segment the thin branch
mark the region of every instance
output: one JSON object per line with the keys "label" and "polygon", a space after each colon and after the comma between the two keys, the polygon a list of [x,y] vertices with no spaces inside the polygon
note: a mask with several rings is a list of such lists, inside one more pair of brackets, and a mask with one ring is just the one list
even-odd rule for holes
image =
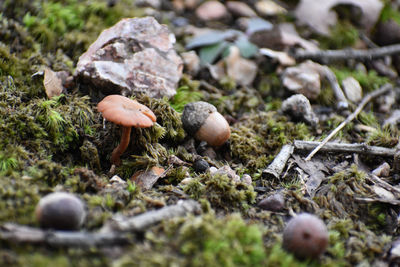
{"label": "thin branch", "polygon": [[297,60],[304,60],[309,59],[315,61],[321,61],[326,62],[342,60],[347,60],[351,59],[363,61],[364,60],[372,60],[386,56],[396,54],[400,54],[400,44],[393,45],[375,48],[364,50],[348,49],[340,50],[331,50],[309,51],[299,50],[294,53],[293,57]]}
{"label": "thin branch", "polygon": [[279,179],[280,176],[285,166],[288,159],[289,159],[293,152],[293,146],[291,145],[284,145],[279,153],[275,158],[273,161],[267,168],[263,170],[262,175],[264,177],[269,177],[271,176],[277,179]]}
{"label": "thin branch", "polygon": [[181,200],[175,205],[168,206],[157,210],[151,211],[129,218],[119,216],[115,216],[111,219],[110,226],[112,230],[121,232],[130,231],[139,232],[144,231],[151,226],[163,220],[170,219],[176,217],[183,216],[189,213],[199,213],[201,210],[200,204],[193,200]]}
{"label": "thin branch", "polygon": [[133,243],[133,236],[127,234],[110,232],[106,233],[98,232],[68,231],[58,231],[46,230],[10,223],[6,223],[0,227],[0,240],[2,240],[14,243],[37,244],[48,245],[54,247],[94,247],[105,246],[124,245]]}
{"label": "thin branch", "polygon": [[354,112],[347,117],[345,121],[344,121],[335,129],[322,141],[320,145],[319,145],[307,156],[306,161],[311,159],[326,143],[338,133],[341,129],[355,118],[357,117],[357,116],[362,110],[366,104],[374,98],[375,98],[393,89],[391,84],[386,84],[379,89],[365,96]]}
{"label": "thin branch", "polygon": [[[370,146],[365,144],[355,143],[351,144],[343,143],[331,142],[328,142],[319,150],[324,152],[347,153],[352,153],[365,154],[377,156],[388,157],[392,157],[396,154],[396,149],[389,148],[376,146]],[[296,150],[302,150],[309,151],[314,149],[321,144],[321,142],[313,141],[309,141],[295,140],[293,144]]]}

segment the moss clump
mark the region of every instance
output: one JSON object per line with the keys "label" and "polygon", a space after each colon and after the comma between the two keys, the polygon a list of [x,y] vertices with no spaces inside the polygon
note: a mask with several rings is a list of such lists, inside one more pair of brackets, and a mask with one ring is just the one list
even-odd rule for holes
{"label": "moss clump", "polygon": [[335,26],[331,28],[331,33],[329,37],[319,37],[321,49],[342,49],[348,47],[350,47],[355,44],[358,39],[359,34],[357,29],[349,22],[345,21],[340,21]]}
{"label": "moss clump", "polygon": [[189,217],[184,220],[180,219],[163,222],[163,227],[162,231],[166,233],[161,235],[155,230],[147,233],[145,237],[145,243],[153,245],[151,250],[147,246],[138,244],[133,251],[117,262],[122,266],[133,264],[139,264],[143,266],[163,265],[167,262],[172,265],[187,266],[263,266],[266,256],[262,238],[262,233],[260,227],[254,224],[247,223],[237,214],[233,214],[229,216],[221,218],[217,218],[214,214],[210,213],[197,217]]}
{"label": "moss clump", "polygon": [[265,254],[262,239],[262,234],[259,228],[255,225],[248,225],[241,219],[239,215],[234,214],[222,219],[216,219],[213,214],[208,214],[201,217],[194,218],[192,221],[188,221],[181,226],[177,243],[180,248],[180,252],[187,257],[191,266],[217,265],[224,266],[260,266],[265,258]]}
{"label": "moss clump", "polygon": [[189,79],[189,77],[185,75],[184,74],[179,83],[179,87],[176,94],[170,101],[172,108],[181,113],[182,112],[185,105],[191,102],[194,102],[199,101],[203,99],[203,93],[199,90],[200,84],[198,81],[194,81]]}
{"label": "moss clump", "polygon": [[247,209],[249,205],[255,202],[256,193],[254,191],[253,187],[240,182],[236,182],[231,178],[226,175],[217,174],[213,175],[207,173],[198,176],[188,183],[184,188],[185,193],[189,194],[192,198],[197,199],[206,198],[214,208],[221,208],[226,210]]}
{"label": "moss clump", "polygon": [[231,148],[233,160],[242,163],[246,169],[245,171],[251,175],[261,168],[265,167],[274,157],[278,153],[282,146],[296,139],[305,140],[310,138],[309,131],[306,125],[302,123],[295,124],[286,120],[287,118],[279,115],[275,112],[263,112],[259,112],[250,114],[240,122],[240,126],[236,129],[235,124],[232,128],[231,143]]}

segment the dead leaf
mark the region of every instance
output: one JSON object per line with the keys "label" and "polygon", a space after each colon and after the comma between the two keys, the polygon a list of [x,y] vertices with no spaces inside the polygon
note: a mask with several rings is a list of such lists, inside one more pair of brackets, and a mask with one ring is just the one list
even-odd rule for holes
{"label": "dead leaf", "polygon": [[51,98],[55,96],[59,96],[62,92],[63,89],[62,82],[61,78],[58,77],[56,72],[47,67],[46,66],[44,73],[44,77],[43,82],[47,96]]}
{"label": "dead leaf", "polygon": [[146,171],[139,171],[134,174],[131,179],[132,180],[144,190],[150,190],[153,186],[158,180],[165,172],[166,171],[162,168],[154,166],[150,170]]}
{"label": "dead leaf", "polygon": [[299,167],[300,168],[309,175],[305,185],[306,189],[306,191],[312,199],[312,197],[314,197],[316,191],[319,187],[322,182],[326,177],[323,171],[327,172],[327,170],[324,164],[324,163],[315,160],[309,161],[305,161],[298,155],[293,155],[293,157],[296,163]]}
{"label": "dead leaf", "polygon": [[378,0],[325,0],[321,1],[309,0],[301,0],[295,11],[295,15],[299,22],[308,25],[318,33],[325,35],[329,35],[329,28],[337,23],[337,16],[335,12],[330,9],[340,4],[349,4],[360,8],[362,13],[361,25],[368,30],[372,28],[376,22],[380,14],[383,4]]}

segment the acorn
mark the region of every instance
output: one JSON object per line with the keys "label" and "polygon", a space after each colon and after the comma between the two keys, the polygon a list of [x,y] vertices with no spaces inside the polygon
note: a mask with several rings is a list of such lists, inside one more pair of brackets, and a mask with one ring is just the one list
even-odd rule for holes
{"label": "acorn", "polygon": [[55,192],[47,195],[40,200],[36,207],[35,214],[38,221],[41,227],[46,229],[65,230],[78,230],[81,226],[84,220],[85,216],[84,204],[79,198],[72,194],[64,192]]}
{"label": "acorn", "polygon": [[328,243],[328,232],[326,227],[323,221],[314,215],[306,213],[302,213],[291,219],[285,228],[283,234],[283,247],[288,251],[292,253],[299,258],[310,258],[315,259],[319,257],[326,250]]}
{"label": "acorn", "polygon": [[222,145],[229,139],[230,135],[230,127],[228,123],[224,117],[217,111],[216,107],[206,102],[201,101],[197,102],[193,102],[185,105],[182,116],[183,127],[188,134],[194,137],[198,140],[207,142],[211,146],[217,147]]}

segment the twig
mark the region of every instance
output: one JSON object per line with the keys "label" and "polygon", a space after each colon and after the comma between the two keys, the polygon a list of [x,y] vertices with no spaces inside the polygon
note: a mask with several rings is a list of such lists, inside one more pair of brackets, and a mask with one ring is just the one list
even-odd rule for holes
{"label": "twig", "polygon": [[340,86],[334,73],[327,66],[323,66],[320,71],[322,75],[326,78],[329,83],[330,84],[335,96],[338,101],[337,107],[339,110],[346,109],[347,109],[349,105],[345,96]]}
{"label": "twig", "polygon": [[141,232],[153,225],[164,220],[176,217],[183,216],[189,213],[197,213],[201,211],[201,208],[199,203],[193,200],[181,200],[175,205],[168,206],[157,210],[151,211],[129,218],[119,216],[115,216],[111,219],[110,226],[112,230],[124,232],[127,231]]}
{"label": "twig", "polygon": [[375,202],[381,203],[385,203],[397,206],[400,206],[400,200],[389,199],[375,198],[364,198],[356,197],[355,200],[364,202],[369,203],[377,203]]}
{"label": "twig", "polygon": [[284,145],[279,153],[275,158],[271,164],[265,169],[263,170],[262,175],[264,177],[272,176],[273,177],[279,179],[280,176],[285,166],[287,161],[293,152],[293,148],[294,149],[292,145]]}
{"label": "twig", "polygon": [[310,59],[314,61],[322,61],[327,62],[332,61],[353,59],[362,61],[363,60],[373,60],[377,58],[381,58],[388,55],[400,54],[400,44],[395,44],[397,45],[393,45],[376,48],[373,48],[365,50],[348,49],[340,50],[330,50],[310,51],[306,51],[300,50],[296,51],[294,55],[291,55],[297,60],[301,60]]}
{"label": "twig", "polygon": [[6,241],[14,243],[37,244],[49,245],[55,247],[87,247],[104,246],[125,245],[133,242],[133,237],[127,234],[110,232],[108,233],[97,232],[69,231],[56,231],[46,230],[10,223],[6,223],[0,227],[0,239]]}
{"label": "twig", "polygon": [[[328,142],[322,147],[321,147],[320,151],[328,152],[345,153],[350,153],[367,154],[377,156],[388,157],[392,157],[396,154],[396,149],[386,148],[387,147],[371,146],[360,143],[347,144],[347,143]],[[314,149],[321,144],[321,142],[313,141],[309,141],[295,140],[293,144],[296,150],[304,150],[309,151]]]}
{"label": "twig", "polygon": [[371,175],[367,175],[367,179],[376,184],[396,195],[396,198],[399,198],[400,196],[400,189],[393,186],[381,179],[375,175],[373,174],[369,174]]}
{"label": "twig", "polygon": [[353,120],[362,110],[367,103],[374,98],[375,98],[387,92],[392,89],[392,85],[390,84],[386,84],[379,89],[365,96],[354,112],[347,117],[345,121],[344,121],[325,138],[307,157],[305,160],[308,161],[332,138],[347,124]]}

